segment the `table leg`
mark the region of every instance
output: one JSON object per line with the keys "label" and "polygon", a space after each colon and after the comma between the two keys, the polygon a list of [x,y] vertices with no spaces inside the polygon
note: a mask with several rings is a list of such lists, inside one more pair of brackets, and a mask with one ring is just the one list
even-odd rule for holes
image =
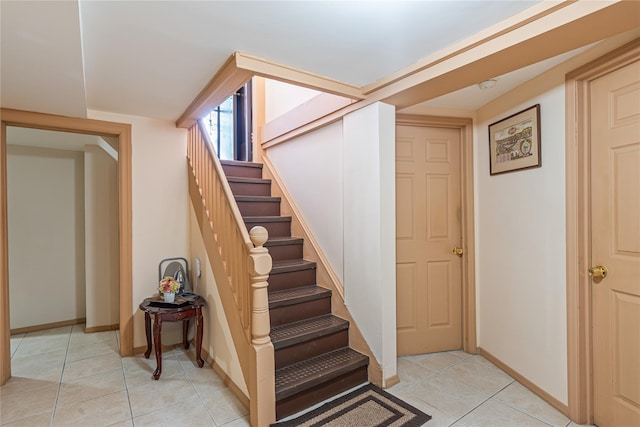
{"label": "table leg", "polygon": [[196,362],[201,369],[204,365],[204,361],[201,356],[201,350],[203,334],[203,319],[201,307],[197,307],[196,310]]}
{"label": "table leg", "polygon": [[188,349],[189,347],[188,337],[189,319],[185,319],[183,322],[183,345],[184,349]]}
{"label": "table leg", "polygon": [[158,380],[161,374],[162,368],[162,347],[161,340],[162,320],[162,316],[158,314],[154,314],[154,326],[153,328],[155,353],[156,357],[157,367],[153,374],[153,379]]}
{"label": "table leg", "polygon": [[151,337],[151,318],[149,313],[145,311],[145,328],[146,338],[147,348],[144,354],[145,358],[149,358],[151,351],[152,344]]}

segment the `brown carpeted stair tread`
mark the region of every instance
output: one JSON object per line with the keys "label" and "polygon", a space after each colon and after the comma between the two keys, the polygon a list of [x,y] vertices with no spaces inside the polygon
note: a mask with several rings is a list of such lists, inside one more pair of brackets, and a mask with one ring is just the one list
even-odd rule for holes
{"label": "brown carpeted stair tread", "polygon": [[309,319],[299,321],[272,328],[270,334],[274,347],[276,350],[311,340],[326,335],[349,328],[349,322],[330,314]]}
{"label": "brown carpeted stair tread", "polygon": [[269,237],[269,240],[263,245],[266,247],[280,246],[294,244],[302,244],[304,241],[304,239],[299,237],[283,236],[278,236],[274,237]]}
{"label": "brown carpeted stair tread", "polygon": [[346,347],[280,369],[276,371],[275,375],[276,393],[276,401],[283,399],[308,389],[368,364],[368,357],[350,348]]}
{"label": "brown carpeted stair tread", "polygon": [[331,295],[331,290],[318,286],[314,285],[312,286],[307,286],[284,290],[282,291],[270,292],[268,296],[270,309],[291,305],[298,304],[302,302],[310,301],[330,297]]}
{"label": "brown carpeted stair tread", "polygon": [[226,180],[230,183],[236,183],[259,184],[270,184],[272,180],[268,179],[260,178],[255,178],[236,176],[228,176]]}
{"label": "brown carpeted stair tread", "polygon": [[239,195],[235,197],[236,202],[280,202],[281,198],[279,197],[267,196],[255,196],[241,195]]}
{"label": "brown carpeted stair tread", "polygon": [[287,222],[291,222],[291,216],[243,216],[243,220],[246,224],[267,223]]}
{"label": "brown carpeted stair tread", "polygon": [[317,268],[317,264],[315,262],[309,261],[302,259],[297,259],[293,260],[289,260],[274,262],[273,263],[271,274],[276,274],[290,272],[294,271],[298,271]]}

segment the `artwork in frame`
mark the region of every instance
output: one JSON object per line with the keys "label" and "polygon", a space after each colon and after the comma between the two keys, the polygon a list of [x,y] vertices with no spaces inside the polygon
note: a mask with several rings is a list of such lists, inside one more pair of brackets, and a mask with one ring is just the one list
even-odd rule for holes
{"label": "artwork in frame", "polygon": [[505,173],[525,169],[540,167],[541,163],[540,113],[540,105],[538,104],[489,125],[490,171],[490,175]]}

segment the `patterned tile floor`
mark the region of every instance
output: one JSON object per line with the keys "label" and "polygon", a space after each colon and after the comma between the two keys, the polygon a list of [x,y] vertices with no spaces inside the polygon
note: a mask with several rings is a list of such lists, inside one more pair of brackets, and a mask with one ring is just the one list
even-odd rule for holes
{"label": "patterned tile floor", "polygon": [[[163,372],[160,381],[151,380],[151,374],[155,367],[155,358],[145,359],[142,355],[126,358],[118,356],[118,333],[114,332],[84,334],[81,325],[11,336],[12,378],[0,390],[0,424],[11,426],[219,426],[236,427],[249,425],[247,411],[210,368],[196,368],[193,352],[178,348],[163,354]],[[483,358],[457,351],[397,359],[401,383],[387,390],[432,416],[427,427],[451,426],[460,427],[577,426]]]}

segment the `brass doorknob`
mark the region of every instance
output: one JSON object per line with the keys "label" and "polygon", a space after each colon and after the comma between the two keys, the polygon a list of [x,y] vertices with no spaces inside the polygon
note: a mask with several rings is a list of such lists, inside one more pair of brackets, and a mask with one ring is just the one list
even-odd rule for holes
{"label": "brass doorknob", "polygon": [[590,268],[588,270],[589,275],[595,278],[606,278],[608,271],[606,267],[602,265],[598,265]]}
{"label": "brass doorknob", "polygon": [[455,255],[462,257],[464,251],[463,250],[463,249],[456,246],[454,246],[453,250],[452,248],[452,253]]}

